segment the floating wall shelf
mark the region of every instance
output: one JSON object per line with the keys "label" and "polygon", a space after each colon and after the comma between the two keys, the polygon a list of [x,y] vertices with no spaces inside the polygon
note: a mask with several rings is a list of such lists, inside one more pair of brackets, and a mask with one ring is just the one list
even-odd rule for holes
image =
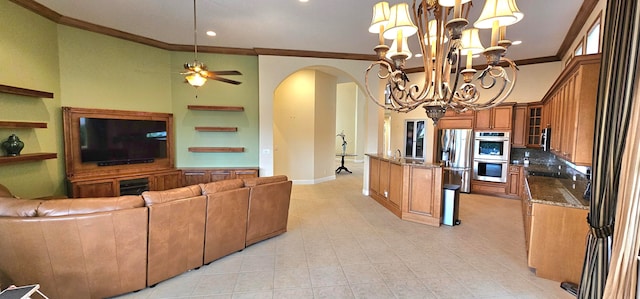
{"label": "floating wall shelf", "polygon": [[201,132],[237,132],[237,127],[195,127],[195,130]]}
{"label": "floating wall shelf", "polygon": [[19,95],[40,98],[53,98],[54,94],[50,92],[47,92],[35,90],[16,87],[4,85],[0,85],[0,92],[3,93]]}
{"label": "floating wall shelf", "polygon": [[4,121],[0,121],[0,128],[47,128],[47,123],[41,122],[24,122]]}
{"label": "floating wall shelf", "polygon": [[244,107],[240,106],[215,106],[195,105],[189,105],[187,106],[189,110],[195,110],[216,111],[237,111],[239,112],[244,111]]}
{"label": "floating wall shelf", "polygon": [[225,153],[223,152],[231,153],[244,152],[244,147],[189,147],[189,152],[206,153]]}
{"label": "floating wall shelf", "polygon": [[49,159],[56,159],[58,154],[54,153],[32,153],[30,154],[22,154],[18,156],[4,156],[0,157],[0,165],[5,164],[22,162],[37,161]]}

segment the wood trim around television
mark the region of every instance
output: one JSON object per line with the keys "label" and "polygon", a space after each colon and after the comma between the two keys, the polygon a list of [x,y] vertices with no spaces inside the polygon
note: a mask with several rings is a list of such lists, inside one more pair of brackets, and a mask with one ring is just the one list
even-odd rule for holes
{"label": "wood trim around television", "polygon": [[[68,107],[62,107],[63,117],[64,146],[66,173],[67,179],[71,181],[82,179],[106,177],[111,177],[115,175],[129,175],[139,173],[146,173],[175,168],[174,135],[173,114],[133,111],[80,108]],[[100,118],[134,120],[144,120],[165,121],[167,134],[167,158],[157,158],[150,162],[134,164],[124,164],[100,166],[96,162],[82,163],[81,159],[80,138],[80,119],[84,117],[89,118]]]}

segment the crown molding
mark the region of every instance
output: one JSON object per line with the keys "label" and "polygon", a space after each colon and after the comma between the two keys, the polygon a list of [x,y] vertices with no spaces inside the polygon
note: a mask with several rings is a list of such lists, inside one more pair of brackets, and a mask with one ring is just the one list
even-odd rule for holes
{"label": "crown molding", "polygon": [[[89,31],[170,51],[193,51],[194,45],[184,45],[172,44],[118,30],[76,19],[64,16],[32,0],[9,0],[56,23]],[[338,59],[374,61],[378,59],[376,55],[298,50],[294,50],[263,48],[240,48],[205,46],[198,46],[198,51],[204,53],[243,55],[255,56],[262,55]],[[563,43],[555,56],[541,57],[516,61],[516,65],[522,65],[560,61],[573,42],[598,2],[598,0],[584,0],[582,5],[567,34]],[[405,69],[409,73],[424,71],[422,67]],[[474,68],[484,68],[481,66],[474,66]]]}

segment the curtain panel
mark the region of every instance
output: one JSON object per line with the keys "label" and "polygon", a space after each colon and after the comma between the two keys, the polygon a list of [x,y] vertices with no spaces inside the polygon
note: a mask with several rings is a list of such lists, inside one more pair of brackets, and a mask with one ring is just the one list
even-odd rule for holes
{"label": "curtain panel", "polygon": [[[602,298],[609,270],[612,238],[614,227],[622,161],[629,125],[630,113],[635,93],[636,72],[638,67],[638,43],[640,19],[638,13],[638,0],[608,0],[604,26],[603,49],[596,113],[593,160],[592,195],[588,220],[591,229],[589,234],[582,276],[578,292],[578,298]],[[630,134],[636,135],[637,131]]]}

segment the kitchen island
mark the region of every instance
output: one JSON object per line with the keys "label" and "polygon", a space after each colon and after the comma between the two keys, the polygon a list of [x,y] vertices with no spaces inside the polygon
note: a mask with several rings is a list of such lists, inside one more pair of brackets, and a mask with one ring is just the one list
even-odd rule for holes
{"label": "kitchen island", "polygon": [[387,157],[379,154],[366,154],[369,158],[369,196],[401,219],[433,226],[440,226],[442,210],[442,198],[443,186],[441,165],[426,163],[421,160]]}
{"label": "kitchen island", "polygon": [[586,219],[589,207],[588,202],[582,198],[585,183],[576,181],[561,174],[551,176],[548,172],[540,171],[537,166],[525,167],[524,185],[522,197],[522,205],[525,233],[526,248],[528,255],[528,266],[535,269],[537,276],[561,282],[565,281],[579,283],[585,254],[586,242],[589,227]]}

